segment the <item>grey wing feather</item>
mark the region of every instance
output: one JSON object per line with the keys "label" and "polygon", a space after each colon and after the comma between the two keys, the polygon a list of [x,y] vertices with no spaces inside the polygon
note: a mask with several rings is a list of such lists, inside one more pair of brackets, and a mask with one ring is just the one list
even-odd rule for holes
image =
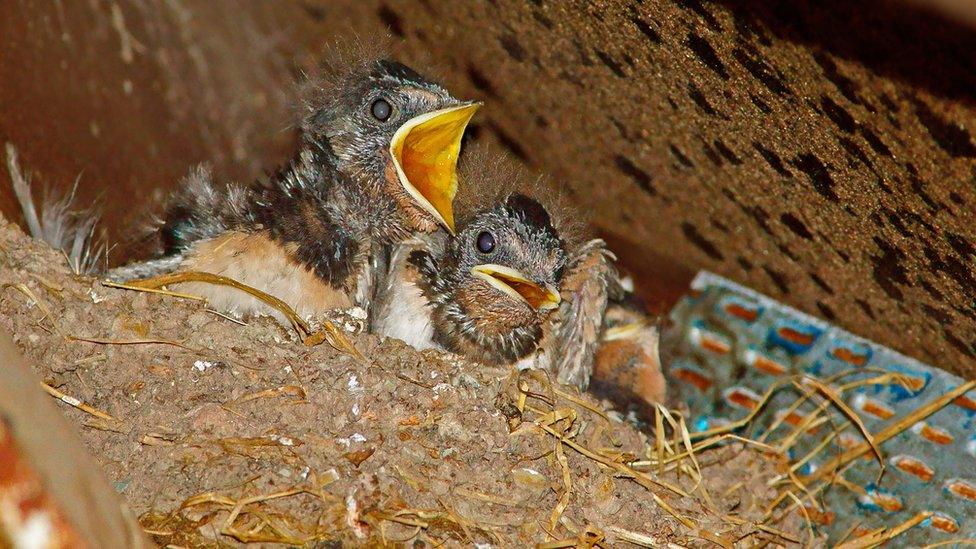
{"label": "grey wing feather", "polygon": [[32,238],[45,242],[53,248],[62,251],[68,262],[70,267],[75,274],[94,274],[102,268],[101,261],[106,259],[108,248],[95,236],[95,228],[99,216],[91,209],[74,209],[74,200],[78,179],[70,193],[60,197],[53,195],[45,196],[39,214],[34,202],[29,175],[21,170],[16,149],[11,143],[6,143],[6,149],[8,170],[12,183],[13,190],[22,210]]}
{"label": "grey wing feather", "polygon": [[180,265],[184,258],[182,254],[176,254],[170,256],[127,264],[110,270],[104,274],[108,280],[116,282],[123,282],[145,278],[150,278],[175,271]]}
{"label": "grey wing feather", "polygon": [[600,335],[608,299],[608,289],[617,276],[613,263],[615,257],[605,246],[603,240],[595,239],[586,243],[574,256],[561,288],[564,299],[554,326],[551,346],[547,351],[553,358],[551,367],[558,381],[585,390],[589,383],[593,367],[593,358],[600,341]]}

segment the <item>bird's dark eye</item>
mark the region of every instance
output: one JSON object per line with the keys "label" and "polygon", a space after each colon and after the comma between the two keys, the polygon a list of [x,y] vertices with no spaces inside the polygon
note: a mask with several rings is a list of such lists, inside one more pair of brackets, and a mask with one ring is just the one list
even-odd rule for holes
{"label": "bird's dark eye", "polygon": [[392,112],[392,105],[385,99],[381,98],[374,101],[371,106],[371,113],[373,117],[380,121],[384,121],[388,120]]}
{"label": "bird's dark eye", "polygon": [[485,231],[477,235],[476,246],[479,252],[487,254],[494,250],[496,243],[495,238],[492,233]]}

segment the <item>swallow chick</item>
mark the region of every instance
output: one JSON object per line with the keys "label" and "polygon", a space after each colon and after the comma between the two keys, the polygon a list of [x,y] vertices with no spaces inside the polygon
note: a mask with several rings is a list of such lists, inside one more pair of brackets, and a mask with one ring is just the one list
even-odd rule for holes
{"label": "swallow chick", "polygon": [[630,293],[621,298],[612,298],[606,310],[600,342],[596,350],[591,379],[591,390],[597,395],[608,399],[624,412],[633,412],[645,422],[653,421],[654,404],[666,404],[667,384],[663,371],[659,350],[660,330],[657,322],[644,311],[642,305]]}
{"label": "swallow chick", "polygon": [[397,250],[392,261],[394,268],[392,291],[378,299],[373,331],[403,340],[419,349],[438,347],[487,364],[515,363],[536,349],[543,335],[543,322],[560,304],[558,285],[566,260],[564,245],[551,219],[539,202],[521,193],[512,193],[502,204],[476,212],[462,223],[455,238],[411,242]]}
{"label": "swallow chick", "polygon": [[[371,290],[371,261],[378,248],[400,241],[415,232],[430,232],[441,226],[449,232],[454,230],[453,200],[457,190],[456,164],[465,127],[479,105],[457,99],[445,89],[397,61],[371,59],[344,63],[345,71],[327,84],[316,85],[306,101],[299,151],[293,161],[262,184],[218,186],[207,168],[198,168],[187,177],[165,211],[156,234],[163,252],[158,258],[113,270],[109,278],[125,280],[175,271],[201,271],[226,276],[270,294],[290,304],[302,317],[329,309],[359,305],[366,308]],[[183,283],[179,289],[206,297],[212,306],[240,315],[258,312],[276,314],[255,299],[235,289],[199,283]]]}
{"label": "swallow chick", "polygon": [[[552,195],[544,183],[528,184],[524,176],[506,164],[490,159],[472,170],[468,161],[462,169],[464,185],[459,201],[460,220],[456,236],[443,233],[421,236],[398,245],[392,253],[386,279],[380,283],[371,325],[373,332],[401,339],[419,349],[440,348],[486,364],[513,364],[520,368],[548,368],[558,375],[561,364],[575,363],[582,354],[583,369],[591,367],[603,308],[566,302],[580,298],[577,270],[592,267],[583,258],[591,258],[595,241],[581,245],[583,233],[574,213]],[[594,321],[589,318],[590,309],[599,309]],[[588,369],[583,377],[589,381]]]}

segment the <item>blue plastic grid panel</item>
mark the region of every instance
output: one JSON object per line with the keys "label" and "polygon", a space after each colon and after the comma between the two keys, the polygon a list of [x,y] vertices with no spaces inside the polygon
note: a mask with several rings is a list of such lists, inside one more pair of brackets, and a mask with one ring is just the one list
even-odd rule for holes
{"label": "blue plastic grid panel", "polygon": [[[830,382],[832,386],[851,385],[842,397],[872,433],[962,384],[962,379],[826,323],[712,273],[700,272],[691,285],[691,292],[675,306],[665,338],[673,395],[689,407],[693,428],[699,431],[745,417],[761,400],[764,394],[778,383],[789,388],[777,391],[742,435],[777,440],[798,428],[823,399],[810,399],[798,408],[793,407],[801,393],[788,380],[804,374]],[[824,513],[811,512],[816,528],[834,542],[849,534],[898,525],[925,510],[935,514],[887,546],[910,547],[976,536],[976,392],[971,391],[880,446],[887,467],[879,480],[880,466],[871,451],[842,473],[846,483],[831,485],[821,496]],[[791,450],[792,461],[811,456],[796,472],[807,476],[831,458],[865,441],[859,430],[834,409],[826,414],[833,419],[803,432]],[[900,383],[871,382],[885,377],[886,372],[899,374]],[[830,438],[825,448],[815,451],[824,438]]]}

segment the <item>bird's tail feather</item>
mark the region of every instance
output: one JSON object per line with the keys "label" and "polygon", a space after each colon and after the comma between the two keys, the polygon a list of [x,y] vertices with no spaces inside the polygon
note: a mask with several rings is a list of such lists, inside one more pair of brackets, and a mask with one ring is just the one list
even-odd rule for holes
{"label": "bird's tail feather", "polygon": [[11,143],[6,143],[7,168],[12,182],[13,189],[25,218],[31,236],[36,240],[42,241],[63,253],[70,267],[75,274],[95,274],[104,270],[108,252],[108,248],[105,242],[96,236],[95,230],[100,215],[91,208],[78,210],[73,208],[77,179],[69,194],[60,198],[47,193],[41,205],[40,214],[35,205],[30,183],[30,175],[23,172],[20,166],[16,149]]}

